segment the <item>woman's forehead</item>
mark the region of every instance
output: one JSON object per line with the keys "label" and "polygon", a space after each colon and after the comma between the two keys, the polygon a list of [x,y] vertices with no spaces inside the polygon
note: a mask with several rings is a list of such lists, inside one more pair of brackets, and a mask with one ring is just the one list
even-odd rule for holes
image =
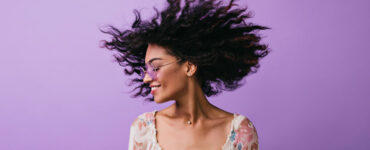
{"label": "woman's forehead", "polygon": [[167,52],[165,48],[161,46],[153,44],[149,44],[146,52],[145,61],[147,63],[152,63],[153,61],[157,61],[169,59],[171,57]]}

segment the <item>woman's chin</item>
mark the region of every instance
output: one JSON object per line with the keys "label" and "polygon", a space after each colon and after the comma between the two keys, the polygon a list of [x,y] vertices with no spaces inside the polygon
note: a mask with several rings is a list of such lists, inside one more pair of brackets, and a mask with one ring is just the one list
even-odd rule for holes
{"label": "woman's chin", "polygon": [[154,100],[157,104],[163,103],[163,101],[160,101],[162,100],[155,97]]}
{"label": "woman's chin", "polygon": [[154,96],[154,101],[158,104],[164,103],[168,101],[168,100],[161,98],[157,98],[159,97]]}

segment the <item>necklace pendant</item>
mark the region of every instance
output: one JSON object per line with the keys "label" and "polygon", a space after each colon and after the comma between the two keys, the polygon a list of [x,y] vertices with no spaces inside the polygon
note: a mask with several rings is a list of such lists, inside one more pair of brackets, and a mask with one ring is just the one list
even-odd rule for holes
{"label": "necklace pendant", "polygon": [[189,120],[188,122],[187,120],[187,124],[189,124],[189,125],[193,123]]}

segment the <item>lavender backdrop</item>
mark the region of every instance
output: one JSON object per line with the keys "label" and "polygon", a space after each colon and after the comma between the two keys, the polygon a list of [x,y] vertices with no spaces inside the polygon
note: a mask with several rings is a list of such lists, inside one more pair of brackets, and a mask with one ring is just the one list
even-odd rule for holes
{"label": "lavender backdrop", "polygon": [[[123,73],[123,69],[113,61],[112,53],[99,47],[99,40],[110,39],[108,35],[100,33],[98,29],[108,24],[112,24],[121,28],[129,27],[134,18],[132,11],[135,7],[141,9],[145,17],[154,13],[152,7],[163,8],[164,0],[137,0],[133,1],[123,0],[61,0],[57,1],[43,0],[0,1],[0,30],[1,36],[0,53],[0,150],[127,150],[130,124],[136,116],[144,112],[166,107],[172,102],[160,105],[130,98],[129,87],[125,86],[127,77]],[[258,73],[247,77],[245,86],[233,92],[225,92],[219,96],[210,98],[211,102],[228,111],[243,114],[250,118],[258,130],[261,150],[308,150],[317,149],[346,150],[350,149],[363,150],[370,150],[370,93],[369,41],[370,37],[370,2],[365,0],[340,1],[332,0],[312,0],[308,1],[286,0],[241,0],[239,4],[249,4],[249,9],[256,14],[250,21],[259,24],[269,26],[272,30],[260,32],[266,37],[262,41],[269,44],[273,52],[262,61]]]}

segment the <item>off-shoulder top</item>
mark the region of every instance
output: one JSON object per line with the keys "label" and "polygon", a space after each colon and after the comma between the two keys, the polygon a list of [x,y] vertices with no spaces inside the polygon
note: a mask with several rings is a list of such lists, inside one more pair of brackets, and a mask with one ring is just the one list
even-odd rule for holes
{"label": "off-shoulder top", "polygon": [[[151,112],[147,112],[140,114],[137,118],[132,124],[130,128],[129,145],[129,150],[163,150],[158,143],[156,138],[157,130],[155,126],[155,114],[157,110]],[[258,141],[258,137],[256,129],[251,121],[246,117],[240,114],[234,113],[234,117],[231,123],[231,129],[229,133],[226,141],[220,149],[225,150],[259,150]]]}

